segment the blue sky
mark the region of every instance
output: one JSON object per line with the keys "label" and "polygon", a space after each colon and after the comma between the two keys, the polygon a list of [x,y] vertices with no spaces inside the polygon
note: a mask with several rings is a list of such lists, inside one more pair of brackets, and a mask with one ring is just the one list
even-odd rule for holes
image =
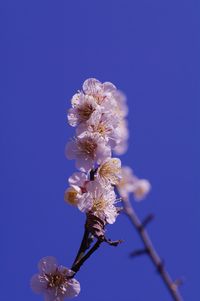
{"label": "blue sky", "polygon": [[[124,164],[132,166],[138,176],[148,178],[152,185],[152,190],[148,198],[142,203],[134,205],[140,216],[144,217],[151,211],[157,216],[148,229],[154,243],[173,278],[184,277],[185,282],[181,290],[185,300],[199,301],[199,220],[200,216],[199,193],[199,140],[198,136],[200,67],[199,60],[200,43],[199,30],[199,4],[197,0],[171,0],[167,1],[149,0],[134,1],[130,0],[41,1],[2,0],[0,4],[1,61],[0,120],[0,142],[1,164],[0,175],[2,248],[1,252],[2,266],[1,275],[3,287],[1,296],[4,301],[19,300],[40,301],[43,297],[32,294],[29,285],[29,280],[32,274],[36,272],[36,264],[41,257],[48,255],[56,256],[61,263],[70,266],[73,260],[83,232],[84,216],[77,210],[66,205],[63,200],[63,194],[67,184],[67,179],[75,169],[74,162],[65,160],[64,152],[65,144],[75,132],[66,124],[66,111],[70,105],[70,98],[88,77],[95,77],[102,81],[110,81],[127,94],[129,109],[130,142],[128,152],[120,158]],[[171,300],[168,293],[148,258],[143,257],[132,260],[127,255],[134,249],[140,247],[140,241],[136,233],[124,216],[120,216],[115,224],[107,229],[110,237],[123,239],[124,243],[115,249],[104,245],[85,265],[77,276],[83,290],[77,300],[135,300],[139,301],[154,300]]]}

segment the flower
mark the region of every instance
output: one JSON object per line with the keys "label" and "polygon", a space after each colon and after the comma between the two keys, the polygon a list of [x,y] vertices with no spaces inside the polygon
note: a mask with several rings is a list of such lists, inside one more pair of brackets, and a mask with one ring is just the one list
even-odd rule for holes
{"label": "flower", "polygon": [[73,141],[67,143],[66,148],[66,155],[68,159],[75,159],[76,161],[76,167],[82,171],[88,172],[86,171],[88,171],[94,167],[95,163],[100,164],[106,159],[110,157],[111,157],[111,148],[107,145],[106,144],[105,140],[98,134],[88,133],[90,132],[85,132],[80,135],[81,136],[76,137]]}
{"label": "flower", "polygon": [[80,283],[76,279],[72,278],[74,273],[73,271],[63,266],[57,264],[57,260],[53,257],[45,257],[41,259],[38,265],[39,270],[39,274],[34,275],[31,280],[31,285],[32,289],[35,293],[39,293],[44,295],[46,301],[63,301],[67,298],[72,298],[77,296],[80,292]]}
{"label": "flower", "polygon": [[76,206],[78,202],[79,198],[81,195],[81,190],[82,189],[78,188],[72,186],[70,187],[65,190],[64,197],[65,202],[69,203],[71,205]]}
{"label": "flower", "polygon": [[117,185],[117,188],[121,197],[124,199],[126,199],[133,190],[135,178],[133,175],[133,172],[131,168],[127,166],[123,166],[121,169],[121,179]]}
{"label": "flower", "polygon": [[127,101],[125,94],[122,91],[116,90],[112,93],[115,100],[116,100],[116,104],[117,104],[115,108],[113,108],[117,111],[116,112],[121,118],[125,118],[128,114],[128,110]]}
{"label": "flower", "polygon": [[121,138],[118,131],[115,129],[118,127],[119,123],[119,119],[117,115],[110,113],[102,113],[101,117],[95,119],[93,124],[92,122],[89,124],[85,123],[81,123],[77,128],[77,135],[81,135],[82,133],[87,131],[91,133],[96,133],[104,139],[109,146],[110,144],[111,148],[115,147]]}
{"label": "flower", "polygon": [[87,122],[88,124],[93,123],[100,118],[101,115],[100,108],[93,97],[88,95],[86,95],[80,92],[80,93],[75,94],[72,99],[72,108],[69,109],[68,114],[68,121],[71,126],[76,126],[81,123],[83,122]]}
{"label": "flower", "polygon": [[145,179],[137,179],[139,180],[135,181],[134,187],[134,191],[133,191],[135,199],[138,201],[139,201],[145,198],[146,196],[149,192],[151,188],[151,185],[149,181]]}
{"label": "flower", "polygon": [[70,187],[65,190],[64,198],[66,202],[67,202],[72,205],[77,205],[79,199],[82,194],[86,192],[86,183],[88,182],[88,178],[86,174],[81,172],[75,172],[69,179],[68,181],[70,185]]}
{"label": "flower", "polygon": [[128,129],[128,124],[126,119],[121,119],[121,120],[117,128],[116,129],[116,134],[118,137],[118,139],[116,147],[114,149],[114,153],[118,155],[122,155],[123,154],[127,151],[128,145],[129,132]]}
{"label": "flower", "polygon": [[107,223],[112,224],[114,223],[118,214],[117,208],[115,206],[116,201],[116,197],[113,186],[107,186],[105,187],[100,184],[96,181],[92,181],[87,184],[87,193],[83,194],[81,198],[79,200],[78,207],[82,212],[91,213]]}
{"label": "flower", "polygon": [[135,200],[139,201],[140,200],[144,199],[149,192],[151,188],[151,186],[148,180],[144,179],[140,179],[136,177],[133,173],[132,169],[130,167],[124,166],[126,167],[122,167],[121,171],[122,173],[122,177],[118,184],[117,183],[117,188],[121,197],[125,200],[129,197],[130,193],[133,193],[134,195]]}
{"label": "flower", "polygon": [[103,185],[116,185],[119,183],[121,176],[121,163],[120,159],[116,158],[110,158],[103,162],[99,167],[97,171],[97,178],[99,182]]}
{"label": "flower", "polygon": [[94,97],[97,103],[106,109],[112,109],[114,102],[116,106],[116,102],[113,96],[113,92],[116,91],[116,88],[112,83],[108,82],[102,83],[98,80],[94,78],[88,78],[83,84],[83,90],[85,94],[89,95]]}

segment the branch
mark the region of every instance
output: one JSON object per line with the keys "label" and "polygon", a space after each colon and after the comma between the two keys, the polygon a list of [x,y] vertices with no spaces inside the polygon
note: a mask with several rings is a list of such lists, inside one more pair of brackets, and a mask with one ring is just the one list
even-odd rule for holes
{"label": "branch", "polygon": [[93,246],[86,254],[85,256],[80,259],[77,263],[72,266],[71,270],[73,270],[75,274],[73,274],[73,278],[74,277],[76,273],[80,270],[81,267],[88,258],[98,249],[103,241],[99,240],[97,240],[97,241]]}
{"label": "branch", "polygon": [[133,225],[136,229],[144,245],[144,247],[143,252],[140,252],[132,253],[133,256],[141,255],[145,253],[151,260],[156,269],[160,275],[170,294],[174,301],[179,301],[183,300],[178,288],[179,286],[176,281],[173,281],[171,277],[165,268],[163,262],[160,258],[155,249],[147,232],[145,228],[146,223],[144,222],[142,223],[137,215],[134,210],[129,200],[127,199],[123,201],[124,209],[125,212],[128,217]]}
{"label": "branch", "polygon": [[83,238],[80,246],[75,259],[72,265],[73,266],[81,259],[85,252],[89,247],[90,246],[89,241],[89,232],[86,226],[85,226]]}

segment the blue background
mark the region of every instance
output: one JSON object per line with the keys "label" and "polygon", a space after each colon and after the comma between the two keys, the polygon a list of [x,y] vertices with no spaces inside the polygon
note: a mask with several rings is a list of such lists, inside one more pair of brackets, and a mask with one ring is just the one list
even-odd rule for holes
{"label": "blue background", "polygon": [[[84,216],[76,209],[66,205],[63,200],[63,194],[67,184],[67,179],[75,169],[73,161],[67,161],[64,155],[65,144],[75,132],[66,124],[66,111],[70,105],[70,98],[88,77],[95,77],[102,81],[111,81],[127,94],[130,111],[129,118],[131,138],[128,152],[122,158],[124,164],[131,165],[138,176],[148,178],[151,182],[153,188],[148,198],[142,203],[134,205],[140,216],[144,217],[149,212],[155,213],[156,219],[148,228],[155,245],[173,278],[184,277],[185,282],[181,290],[186,301],[199,301],[199,272],[200,268],[199,225],[200,212],[199,199],[199,137],[197,133],[199,113],[199,53],[200,49],[199,28],[199,1],[191,0],[119,0],[83,1],[69,0],[55,1],[49,0],[32,1],[0,0],[1,53],[0,128],[1,133],[0,146],[0,182],[1,208],[0,212],[1,232],[1,300],[7,301],[22,300],[42,300],[41,296],[34,295],[30,290],[29,281],[31,275],[37,271],[36,264],[41,257],[48,255],[55,255],[61,263],[69,267],[73,260],[83,232]],[[148,258],[142,257],[132,260],[128,257],[128,253],[141,245],[137,234],[131,226],[125,216],[120,216],[115,224],[107,230],[112,239],[124,239],[124,243],[115,249],[105,245],[88,261],[77,276],[83,290],[77,300],[135,300],[139,301],[154,300],[171,300],[167,291]]]}

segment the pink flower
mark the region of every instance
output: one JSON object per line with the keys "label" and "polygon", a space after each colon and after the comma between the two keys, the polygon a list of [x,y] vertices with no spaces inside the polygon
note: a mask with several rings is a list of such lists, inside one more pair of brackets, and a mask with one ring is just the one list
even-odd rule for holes
{"label": "pink flower", "polygon": [[83,194],[81,198],[79,200],[78,207],[82,212],[86,212],[86,213],[90,212],[109,224],[113,224],[115,221],[118,214],[117,209],[115,206],[116,201],[116,197],[113,186],[104,186],[100,185],[97,181],[92,181],[87,184],[87,193]]}
{"label": "pink flower", "polygon": [[106,159],[110,157],[111,157],[111,150],[109,146],[108,145],[107,146],[105,141],[100,135],[87,132],[83,132],[80,136],[77,137],[72,141],[66,144],[66,155],[68,159],[75,159],[76,161],[76,167],[82,171],[88,171],[94,167],[95,163],[100,164]]}
{"label": "pink flower", "polygon": [[98,80],[94,78],[88,78],[83,84],[83,90],[85,94],[89,95],[94,97],[97,103],[106,109],[112,109],[114,104],[116,107],[116,102],[113,96],[113,92],[116,91],[116,88],[112,83],[108,82],[102,83]]}
{"label": "pink flower", "polygon": [[137,201],[143,200],[149,192],[151,188],[151,185],[149,181],[145,179],[139,179],[135,182],[134,187],[134,191],[133,191],[136,202]]}
{"label": "pink flower", "polygon": [[113,91],[113,96],[116,101],[116,112],[120,117],[125,118],[128,114],[128,110],[127,101],[126,97],[124,93],[118,90]]}
{"label": "pink flower", "polygon": [[72,205],[77,205],[80,197],[81,197],[82,194],[86,192],[86,185],[88,181],[88,178],[86,174],[81,172],[76,172],[70,177],[68,181],[69,181],[70,187],[65,190],[64,198],[66,202]]}
{"label": "pink flower", "polygon": [[101,115],[100,108],[93,97],[82,93],[78,93],[73,96],[72,101],[72,108],[69,109],[68,114],[68,120],[70,125],[72,126],[76,126],[81,123],[83,122],[87,122],[88,124],[93,123],[94,123],[94,121],[99,119]]}
{"label": "pink flower", "polygon": [[119,135],[120,134],[118,130],[116,130],[119,124],[119,119],[117,115],[112,114],[112,112],[108,113],[102,113],[102,114],[100,118],[96,118],[93,123],[89,124],[85,123],[80,124],[77,128],[77,135],[79,135],[86,131],[93,133],[96,133],[104,139],[111,147],[112,148],[114,148],[117,144],[121,138]]}
{"label": "pink flower", "polygon": [[140,179],[134,175],[132,170],[130,167],[124,166],[126,167],[122,167],[121,171],[122,173],[122,177],[118,184],[117,183],[117,188],[121,197],[125,200],[129,197],[130,193],[133,193],[134,195],[135,200],[139,201],[145,198],[146,196],[149,192],[151,188],[151,185],[148,180],[144,179]]}
{"label": "pink flower", "polygon": [[124,199],[128,198],[129,194],[133,192],[134,187],[135,177],[131,168],[127,166],[123,166],[121,169],[121,179],[117,185],[117,188],[121,197]]}
{"label": "pink flower", "polygon": [[76,279],[72,278],[74,273],[74,272],[64,267],[65,266],[58,265],[56,259],[53,257],[46,257],[41,259],[38,265],[39,270],[39,274],[34,275],[31,280],[31,286],[34,292],[44,295],[45,301],[63,301],[67,298],[72,298],[77,296],[80,292],[80,284]]}
{"label": "pink flower", "polygon": [[100,183],[105,186],[112,185],[116,185],[120,182],[121,176],[121,163],[120,159],[116,158],[110,158],[103,162],[99,167],[97,171],[97,179],[99,182]]}
{"label": "pink flower", "polygon": [[114,153],[118,155],[122,155],[123,154],[127,151],[128,145],[129,132],[128,129],[128,124],[126,119],[121,119],[121,120],[118,127],[116,129],[116,134],[118,137],[118,139],[116,147],[114,149]]}

